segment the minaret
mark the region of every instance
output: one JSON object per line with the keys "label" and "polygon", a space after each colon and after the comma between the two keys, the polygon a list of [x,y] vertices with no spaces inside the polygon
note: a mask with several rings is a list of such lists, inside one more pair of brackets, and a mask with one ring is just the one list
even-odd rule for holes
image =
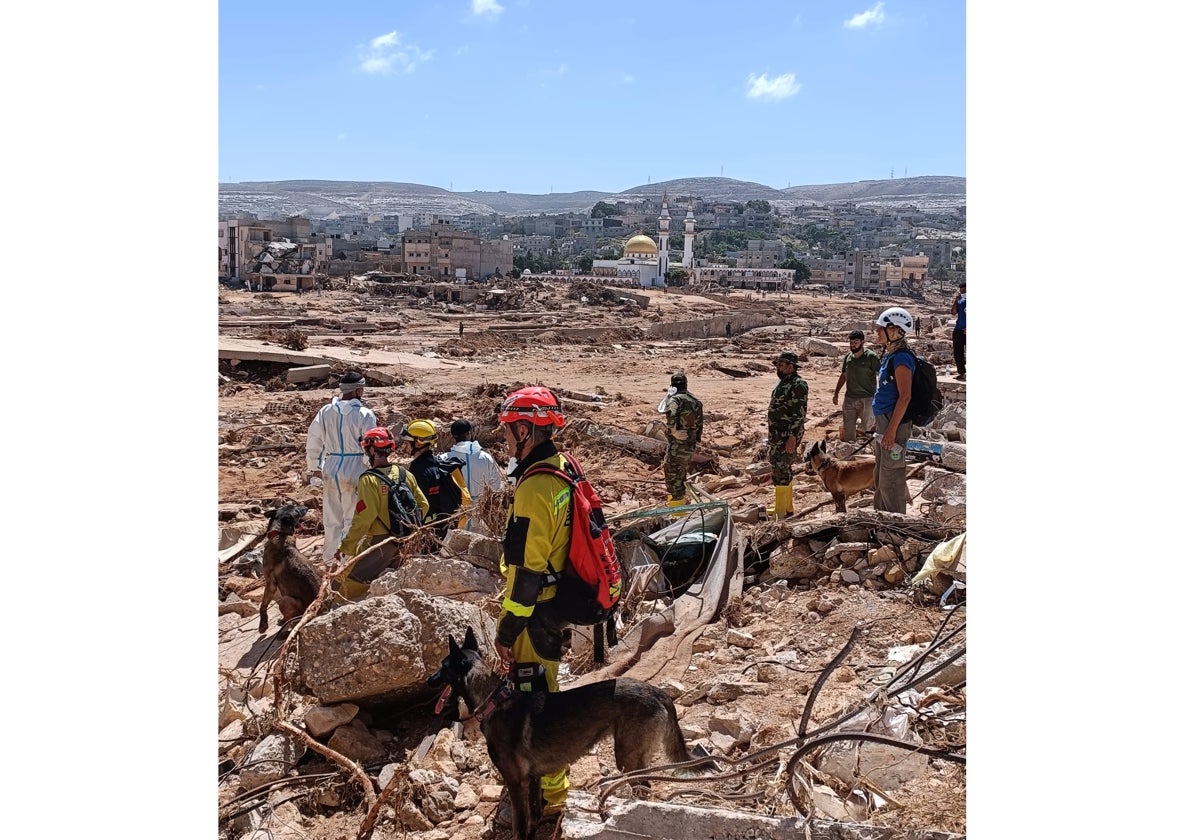
{"label": "minaret", "polygon": [[659,218],[659,279],[665,284],[668,270],[669,252],[669,237],[670,217],[667,207],[667,194],[664,190],[662,206]]}
{"label": "minaret", "polygon": [[687,215],[685,221],[684,245],[683,260],[683,268],[688,269],[693,268],[693,246],[695,219],[691,202],[689,202]]}

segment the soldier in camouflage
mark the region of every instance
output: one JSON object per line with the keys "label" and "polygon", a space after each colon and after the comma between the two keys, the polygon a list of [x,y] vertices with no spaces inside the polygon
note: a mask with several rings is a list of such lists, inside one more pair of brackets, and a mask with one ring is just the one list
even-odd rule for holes
{"label": "soldier in camouflage", "polygon": [[681,372],[676,372],[670,379],[670,390],[660,409],[665,415],[668,439],[664,470],[668,496],[668,507],[678,507],[684,505],[686,492],[685,481],[696,445],[701,439],[703,427],[703,407],[701,401],[687,391],[687,377]]}
{"label": "soldier in camouflage", "polygon": [[799,451],[807,413],[808,385],[797,373],[798,356],[791,352],[781,352],[774,361],[779,381],[773,391],[768,409],[768,452],[775,493],[775,504],[767,508],[767,513],[778,518],[783,518],[794,511],[792,491],[792,464]]}

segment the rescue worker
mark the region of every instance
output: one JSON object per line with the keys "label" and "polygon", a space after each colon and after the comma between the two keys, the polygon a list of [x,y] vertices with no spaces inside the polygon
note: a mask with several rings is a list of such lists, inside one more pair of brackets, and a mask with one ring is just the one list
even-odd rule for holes
{"label": "rescue worker", "polygon": [[[464,461],[463,473],[470,498],[478,503],[486,491],[499,492],[505,485],[504,478],[493,456],[476,441],[474,428],[470,421],[461,418],[455,420],[450,427],[451,435],[455,442],[448,451],[449,455],[457,457]],[[472,531],[480,531],[485,530],[472,515],[468,520],[466,528]]]}
{"label": "rescue worker", "polygon": [[664,468],[669,507],[682,506],[686,500],[685,482],[695,448],[702,436],[703,424],[703,407],[700,400],[687,391],[687,376],[682,372],[676,372],[671,377],[667,396],[660,406],[660,410],[665,416],[668,439]]}
{"label": "rescue worker", "polygon": [[[561,573],[566,564],[570,534],[570,488],[562,479],[550,474],[535,474],[518,484],[507,513],[500,569],[506,581],[494,643],[502,672],[509,674],[519,691],[559,691],[557,675],[564,648],[563,626],[537,607],[555,596],[557,588],[549,577]],[[498,417],[509,454],[518,461],[513,475],[518,479],[533,465],[544,462],[563,471],[567,465],[552,439],[555,429],[562,428],[566,421],[555,395],[547,388],[532,385],[510,393],[501,405]],[[540,777],[544,815],[562,811],[569,787],[567,768]]]}
{"label": "rescue worker", "polygon": [[[391,536],[387,485],[368,470],[359,477],[355,512],[347,534],[340,544],[337,559],[356,556]],[[389,462],[390,457],[397,447],[397,441],[386,427],[376,427],[367,431],[359,442],[370,463],[370,469],[379,470],[394,482],[403,480],[413,495],[423,519],[429,513],[429,505],[412,472]],[[336,588],[345,598],[354,599],[366,594],[368,584],[387,568],[393,567],[401,548],[393,541],[345,569],[335,581]]]}
{"label": "rescue worker", "polygon": [[[408,452],[412,457],[409,466],[429,504],[429,521],[442,523],[433,529],[439,539],[444,537],[451,524],[451,517],[463,506],[471,504],[471,497],[461,472],[462,460],[456,457],[440,458],[433,452],[438,432],[432,421],[421,419],[409,422],[401,436],[408,443]],[[455,527],[464,527],[467,519],[464,514],[457,523]]]}
{"label": "rescue worker", "polygon": [[361,373],[350,369],[340,380],[340,398],[335,397],[318,411],[308,429],[306,447],[306,465],[311,477],[321,479],[323,484],[322,516],[324,532],[323,559],[327,562],[332,560],[350,525],[357,499],[357,480],[368,465],[358,442],[363,434],[378,424],[374,412],[362,404],[366,381]]}
{"label": "rescue worker", "polygon": [[794,352],[781,352],[774,361],[779,382],[773,390],[767,412],[768,438],[768,455],[771,466],[775,495],[774,505],[767,508],[768,515],[781,519],[794,512],[792,485],[792,464],[800,449],[807,411],[808,385],[797,373],[798,357]]}
{"label": "rescue worker", "polygon": [[875,321],[876,334],[875,341],[884,348],[872,405],[875,416],[875,434],[872,445],[875,456],[874,482],[875,490],[873,505],[875,510],[905,513],[907,505],[906,466],[907,443],[913,430],[911,420],[903,420],[912,396],[913,377],[916,369],[916,358],[906,340],[907,335],[913,328],[913,319],[906,309],[891,307],[884,310]]}
{"label": "rescue worker", "polygon": [[843,410],[843,424],[840,436],[841,441],[853,441],[857,437],[858,425],[861,420],[863,431],[869,435],[874,430],[874,415],[871,405],[876,385],[876,377],[880,363],[879,355],[864,346],[865,336],[862,330],[854,330],[849,333],[850,352],[843,358],[841,372],[833,393],[833,404],[838,406],[840,389],[845,385],[846,394]]}

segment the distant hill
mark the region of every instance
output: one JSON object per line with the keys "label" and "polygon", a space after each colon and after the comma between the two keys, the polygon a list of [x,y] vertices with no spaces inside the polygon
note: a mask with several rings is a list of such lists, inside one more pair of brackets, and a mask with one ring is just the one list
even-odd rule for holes
{"label": "distant hill", "polygon": [[454,192],[426,185],[397,182],[299,180],[260,182],[219,183],[219,210],[222,215],[253,213],[262,218],[280,218],[297,214],[315,218],[347,213],[384,213],[406,215],[425,212],[455,216],[471,213],[497,213],[507,216],[546,213],[587,212],[598,201],[660,199],[665,191],[669,196],[693,195],[708,200],[742,202],[762,198],[784,207],[814,203],[823,204],[846,201],[877,206],[915,205],[923,209],[949,210],[966,203],[966,178],[951,176],[918,176],[909,178],[791,187],[782,190],[752,182],[720,177],[687,178],[636,186],[616,194],[597,191],[582,191],[539,195],[503,192]]}
{"label": "distant hill", "polygon": [[784,199],[789,197],[784,192],[761,184],[720,177],[704,177],[679,179],[640,186],[628,189],[619,194],[620,198],[660,199],[665,191],[669,196],[689,195],[715,201],[743,201],[759,199]]}
{"label": "distant hill", "polygon": [[824,203],[839,201],[855,201],[879,198],[894,198],[908,196],[961,196],[965,201],[966,189],[966,178],[947,176],[917,176],[909,178],[863,181],[853,183],[790,187],[781,191],[789,197],[807,199]]}

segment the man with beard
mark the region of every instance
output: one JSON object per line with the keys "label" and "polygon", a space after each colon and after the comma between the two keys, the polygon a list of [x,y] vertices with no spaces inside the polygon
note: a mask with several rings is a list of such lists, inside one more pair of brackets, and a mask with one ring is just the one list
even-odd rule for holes
{"label": "man with beard", "polygon": [[768,455],[771,466],[775,495],[774,505],[767,508],[768,515],[781,519],[794,512],[792,489],[792,464],[799,451],[807,413],[808,384],[797,374],[798,356],[792,352],[781,352],[774,361],[779,382],[773,391],[768,409]]}
{"label": "man with beard", "polygon": [[849,335],[850,352],[843,359],[842,370],[833,393],[833,405],[838,405],[840,388],[846,386],[846,396],[843,406],[843,427],[841,433],[841,441],[854,441],[857,435],[857,427],[860,420],[864,432],[870,434],[874,428],[874,418],[872,406],[880,360],[878,355],[864,346],[865,334],[860,330],[854,330]]}

